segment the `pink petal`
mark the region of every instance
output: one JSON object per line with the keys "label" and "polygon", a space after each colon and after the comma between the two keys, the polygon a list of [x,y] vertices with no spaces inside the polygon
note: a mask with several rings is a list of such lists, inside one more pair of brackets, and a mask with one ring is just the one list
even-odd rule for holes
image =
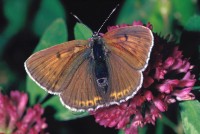
{"label": "pink petal", "polygon": [[153,26],[149,21],[146,26],[148,28],[151,30],[153,30]]}
{"label": "pink petal", "polygon": [[157,67],[156,70],[154,77],[154,78],[158,80],[163,79],[164,79],[164,77],[167,72],[167,71],[160,67]]}
{"label": "pink petal", "polygon": [[190,72],[187,72],[183,78],[182,79],[182,80],[193,79],[196,77],[193,75],[192,76]]}
{"label": "pink petal", "polygon": [[136,122],[132,122],[130,126],[130,127],[125,129],[125,134],[138,134],[138,126],[134,123]]}
{"label": "pink petal", "polygon": [[189,79],[187,80],[181,80],[178,85],[180,87],[190,87],[194,86],[194,85],[196,81],[195,79]]}
{"label": "pink petal", "polygon": [[128,118],[130,117],[126,117],[122,119],[122,121],[121,119],[117,125],[117,129],[121,129],[125,127],[128,123],[130,119]]}
{"label": "pink petal", "polygon": [[17,91],[13,91],[9,94],[11,94],[11,98],[16,104],[17,110],[19,117],[21,117],[25,110],[27,102],[28,102],[28,95],[24,93],[22,93],[16,90]]}
{"label": "pink petal", "polygon": [[174,90],[173,89],[172,85],[168,83],[166,83],[162,84],[157,85],[156,89],[157,88],[161,93],[166,93],[167,94],[172,93],[170,92]]}
{"label": "pink petal", "polygon": [[6,109],[7,108],[8,119],[9,125],[8,123],[8,128],[9,130],[13,130],[15,127],[15,125],[18,119],[18,115],[17,112],[16,107],[15,107],[12,105],[7,105]]}
{"label": "pink petal", "polygon": [[188,94],[184,96],[177,96],[176,99],[180,101],[193,100],[195,99],[195,95],[191,93]]}
{"label": "pink petal", "polygon": [[151,117],[155,122],[156,118],[161,118],[161,115],[159,109],[154,105],[150,105],[150,113]]}
{"label": "pink petal", "polygon": [[178,47],[175,47],[173,51],[172,57],[176,58],[174,59],[181,58],[182,58],[182,51],[180,51],[179,52]]}
{"label": "pink petal", "polygon": [[183,64],[178,71],[179,72],[187,72],[190,68],[190,63],[189,62],[185,60],[184,62],[183,60]]}
{"label": "pink petal", "polygon": [[173,87],[178,85],[179,84],[179,80],[177,79],[168,79],[163,82],[166,83],[167,83],[173,86]]}
{"label": "pink petal", "polygon": [[145,98],[146,96],[147,101],[149,101],[153,99],[154,97],[151,91],[147,90],[146,90],[144,94]]}
{"label": "pink petal", "polygon": [[171,67],[171,70],[178,70],[183,64],[183,63],[182,59],[176,59],[174,63]]}
{"label": "pink petal", "polygon": [[167,106],[166,105],[162,100],[158,99],[154,99],[154,101],[153,101],[155,106],[162,112],[166,111],[167,110]]}
{"label": "pink petal", "polygon": [[164,62],[163,66],[166,70],[167,69],[173,65],[175,61],[174,58],[170,57],[168,57]]}
{"label": "pink petal", "polygon": [[176,91],[172,94],[178,96],[183,96],[191,92],[192,88],[193,87],[188,87],[190,88],[185,88],[181,90],[174,90]]}
{"label": "pink petal", "polygon": [[143,83],[143,87],[146,88],[153,84],[154,80],[153,78],[149,76],[145,76],[144,79]]}

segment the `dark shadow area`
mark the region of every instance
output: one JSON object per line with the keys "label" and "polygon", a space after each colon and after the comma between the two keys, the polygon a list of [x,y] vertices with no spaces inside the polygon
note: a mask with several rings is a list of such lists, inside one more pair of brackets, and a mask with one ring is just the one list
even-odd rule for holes
{"label": "dark shadow area", "polygon": [[[199,71],[200,65],[200,52],[199,54],[200,48],[199,49],[200,41],[200,32],[193,32],[187,31],[183,31],[182,35],[181,36],[180,45],[180,49],[183,50],[183,56],[184,54],[185,58],[189,58],[190,61],[193,66],[194,64],[194,68],[192,74],[193,72],[196,76],[196,78],[197,80],[200,76],[200,69]],[[200,86],[200,82],[198,80],[195,85],[198,86]]]}
{"label": "dark shadow area", "polygon": [[94,118],[91,116],[86,117],[74,120],[68,121],[56,121],[53,116],[54,115],[56,111],[51,107],[47,107],[45,110],[45,112],[44,117],[46,118],[46,122],[48,122],[48,125],[47,132],[50,132],[50,134],[117,134],[118,132],[117,130],[109,128],[105,128],[96,123]]}
{"label": "dark shadow area", "polygon": [[3,32],[3,31],[5,28],[7,24],[7,21],[4,15],[3,10],[3,1],[0,1],[0,24],[1,22],[0,29],[0,33]]}

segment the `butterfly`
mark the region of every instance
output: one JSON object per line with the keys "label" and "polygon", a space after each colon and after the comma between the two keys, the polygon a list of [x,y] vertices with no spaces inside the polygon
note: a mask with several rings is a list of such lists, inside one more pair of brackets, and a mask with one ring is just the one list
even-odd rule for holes
{"label": "butterfly", "polygon": [[103,35],[101,35],[97,32],[92,35],[91,39],[87,40],[74,40],[62,43],[40,51],[33,54],[25,61],[25,69],[28,74],[38,85],[49,93],[59,95],[61,102],[69,109],[76,111],[88,111],[95,110],[101,107],[108,106],[115,104],[119,104],[133,97],[141,87],[143,82],[143,76],[142,72],[147,67],[153,45],[153,35],[150,29],[140,25],[136,26],[128,26],[115,29],[109,31]]}

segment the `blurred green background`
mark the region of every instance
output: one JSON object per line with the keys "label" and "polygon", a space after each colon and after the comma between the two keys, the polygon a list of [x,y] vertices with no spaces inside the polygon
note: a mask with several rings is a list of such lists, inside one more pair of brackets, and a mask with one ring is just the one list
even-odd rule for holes
{"label": "blurred green background", "polygon": [[[3,93],[7,93],[11,90],[21,90],[29,93],[29,105],[31,106],[37,103],[42,103],[43,107],[45,107],[45,115],[49,127],[48,127],[47,131],[52,134],[77,134],[81,133],[88,134],[106,133],[110,134],[121,133],[114,129],[106,128],[98,125],[95,121],[93,117],[87,116],[87,113],[73,113],[62,107],[59,101],[58,97],[50,97],[29,79],[26,74],[24,68],[24,62],[33,52],[68,40],[77,39],[86,39],[90,37],[93,31],[97,30],[101,25],[112,9],[119,3],[121,5],[114,14],[113,14],[100,32],[105,33],[107,26],[126,23],[131,24],[134,20],[138,21],[139,20],[146,24],[149,21],[153,26],[153,31],[163,36],[170,34],[181,44],[181,47],[187,57],[191,57],[191,62],[199,68],[200,34],[200,18],[199,13],[200,5],[200,1],[196,0],[122,0],[118,1],[114,0],[0,0],[0,88]],[[180,133],[178,134],[194,132],[189,129],[189,131],[183,129],[181,118],[178,104],[172,104],[166,113],[164,113],[163,118],[157,121],[156,126],[148,125],[144,128],[140,130],[140,133],[154,133],[158,134],[165,133]],[[195,103],[196,112],[192,113],[193,117],[181,113],[181,115],[192,120],[187,122],[188,124],[193,125],[196,130],[198,128],[192,119],[199,118],[200,120],[200,107],[199,102]],[[76,24],[77,20],[69,13],[72,12],[78,16],[90,29],[86,28],[80,24]],[[198,93],[199,87],[197,82],[196,90],[193,91]],[[200,132],[200,126],[199,129],[194,131]],[[200,73],[197,69],[197,75]],[[188,105],[194,108],[194,105]]]}

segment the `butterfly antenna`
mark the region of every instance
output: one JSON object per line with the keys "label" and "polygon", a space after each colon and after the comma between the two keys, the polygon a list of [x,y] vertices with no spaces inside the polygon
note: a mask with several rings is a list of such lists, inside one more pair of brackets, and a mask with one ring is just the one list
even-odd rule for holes
{"label": "butterfly antenna", "polygon": [[76,19],[78,20],[78,22],[83,24],[85,28],[86,27],[88,29],[87,25],[84,24],[76,15],[71,12],[70,14]]}
{"label": "butterfly antenna", "polygon": [[115,12],[119,5],[118,3],[114,9],[113,9],[109,15],[105,20],[97,32],[97,34],[98,34],[104,25],[108,20],[113,13]]}
{"label": "butterfly antenna", "polygon": [[76,15],[71,12],[70,14],[79,21],[79,22],[84,24]]}

